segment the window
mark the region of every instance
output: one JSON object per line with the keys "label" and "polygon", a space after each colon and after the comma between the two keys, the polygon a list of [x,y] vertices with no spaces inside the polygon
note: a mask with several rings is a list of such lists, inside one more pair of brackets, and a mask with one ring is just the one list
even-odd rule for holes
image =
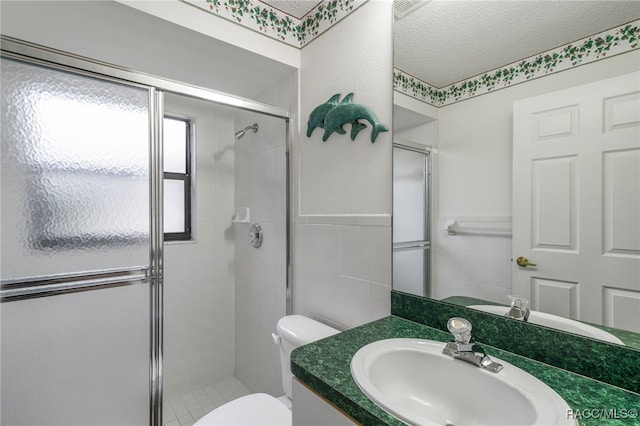
{"label": "window", "polygon": [[173,117],[165,116],[163,122],[164,144],[164,241],[182,241],[191,239],[191,125],[190,121]]}

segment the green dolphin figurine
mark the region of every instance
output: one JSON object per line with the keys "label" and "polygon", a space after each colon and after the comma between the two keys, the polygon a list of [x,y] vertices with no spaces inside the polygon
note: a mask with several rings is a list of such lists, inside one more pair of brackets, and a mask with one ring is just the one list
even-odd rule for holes
{"label": "green dolphin figurine", "polygon": [[[316,127],[324,128],[324,121],[327,114],[333,108],[338,105],[338,101],[340,94],[335,94],[325,103],[320,105],[313,110],[309,117],[307,131],[307,137],[310,137]],[[366,127],[366,125],[355,120],[352,123],[351,135],[351,139],[354,140],[358,133]],[[339,128],[334,131],[340,134],[345,134],[346,132],[341,125]],[[343,102],[348,99],[350,101],[354,93],[351,93],[343,99]]]}
{"label": "green dolphin figurine", "polygon": [[371,142],[374,142],[380,132],[384,132],[389,131],[387,127],[379,122],[373,113],[366,107],[362,105],[352,103],[353,93],[349,93],[340,103],[327,112],[324,122],[324,126],[325,131],[322,138],[325,142],[334,131],[341,134],[346,133],[342,127],[344,124],[351,123],[353,124],[351,135],[352,141],[361,129],[367,126],[356,120],[363,119],[367,121],[373,126],[371,137]]}
{"label": "green dolphin figurine", "polygon": [[366,124],[360,123],[356,120],[351,123],[352,124],[351,135],[351,140],[354,141],[356,137],[359,132],[367,127]]}
{"label": "green dolphin figurine", "polygon": [[[354,141],[358,133],[362,130],[366,128],[366,124],[358,122],[356,118],[356,120],[351,121],[352,128],[351,129],[351,140]],[[340,103],[351,103],[354,93],[349,93]],[[343,124],[336,129],[337,133],[341,134],[345,134],[346,132],[342,126],[346,123]],[[320,127],[324,128],[324,124]],[[323,141],[327,141],[324,138]]]}
{"label": "green dolphin figurine", "polygon": [[318,106],[313,110],[309,117],[307,131],[307,137],[310,137],[313,131],[317,127],[324,128],[324,121],[327,114],[333,108],[338,105],[338,100],[341,94],[335,94],[325,103]]}

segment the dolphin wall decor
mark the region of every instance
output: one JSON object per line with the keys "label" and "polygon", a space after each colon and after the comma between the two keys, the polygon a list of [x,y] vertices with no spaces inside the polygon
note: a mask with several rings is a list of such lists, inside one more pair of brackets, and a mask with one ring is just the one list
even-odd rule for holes
{"label": "dolphin wall decor", "polygon": [[309,116],[307,130],[307,137],[310,137],[313,131],[317,127],[324,128],[324,120],[328,112],[337,105],[339,100],[340,94],[334,94],[327,102],[316,107]]}
{"label": "dolphin wall decor", "polygon": [[366,124],[358,122],[359,119],[363,119],[369,122],[373,127],[371,135],[371,142],[373,143],[380,132],[384,132],[389,131],[387,127],[379,122],[371,110],[365,106],[352,103],[353,93],[348,93],[339,104],[338,101],[340,94],[335,94],[325,103],[320,105],[313,110],[309,117],[307,131],[307,135],[309,138],[316,127],[324,128],[323,141],[326,141],[331,134],[335,132],[341,134],[347,133],[342,126],[351,123],[351,140],[355,140],[358,133],[366,127]]}

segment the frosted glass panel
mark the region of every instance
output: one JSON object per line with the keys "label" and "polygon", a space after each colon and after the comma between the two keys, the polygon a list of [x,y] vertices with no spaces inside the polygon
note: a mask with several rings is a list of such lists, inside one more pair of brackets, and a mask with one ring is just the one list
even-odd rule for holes
{"label": "frosted glass panel", "polygon": [[426,273],[427,273],[426,267],[428,256],[426,250],[420,248],[418,249],[403,251],[394,251],[393,256],[393,286],[394,290],[400,291],[421,296],[428,296],[425,292]]}
{"label": "frosted glass panel", "polygon": [[393,289],[422,296],[429,296],[429,266],[428,190],[429,185],[428,153],[423,151],[415,151],[409,148],[394,146],[393,151],[393,248]]}
{"label": "frosted glass panel", "polygon": [[186,135],[187,129],[187,125],[185,121],[166,118],[163,120],[164,158],[164,172],[186,173],[186,147],[187,139]]}
{"label": "frosted glass panel", "polygon": [[2,120],[1,125],[2,269],[2,279],[10,279],[83,271],[122,268],[147,264],[149,255],[149,92],[145,90],[3,58],[1,69]]}
{"label": "frosted glass panel", "polygon": [[425,218],[426,214],[426,154],[399,148],[393,148],[393,171],[393,242],[419,241],[426,240]]}
{"label": "frosted glass panel", "polygon": [[3,303],[1,311],[1,384],[2,406],[0,424],[10,426],[32,425],[63,426],[78,426],[149,425],[149,287],[145,285],[129,286]]}
{"label": "frosted glass panel", "polygon": [[185,214],[184,205],[185,201],[184,194],[185,186],[184,181],[178,180],[164,179],[164,233],[180,233],[185,231]]}

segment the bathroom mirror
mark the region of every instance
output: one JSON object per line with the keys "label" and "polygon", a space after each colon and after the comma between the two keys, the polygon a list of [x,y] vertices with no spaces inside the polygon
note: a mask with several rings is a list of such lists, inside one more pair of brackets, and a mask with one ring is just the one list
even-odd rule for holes
{"label": "bathroom mirror", "polygon": [[[513,209],[513,187],[522,188],[513,171],[514,141],[514,105],[528,99],[578,86],[594,84],[640,70],[640,55],[637,44],[640,22],[640,3],[625,1],[520,2],[500,1],[458,1],[435,0],[426,2],[406,15],[397,10],[394,26],[394,137],[396,143],[421,144],[431,149],[430,241],[425,247],[429,252],[425,277],[430,277],[430,285],[416,285],[418,295],[466,306],[482,305],[484,312],[503,314],[510,303],[507,297],[511,293],[522,294],[532,301],[530,322],[536,322],[534,313],[552,313],[551,323],[543,320],[540,324],[640,349],[640,226],[636,215],[628,219],[632,226],[619,234],[629,237],[627,245],[618,251],[600,247],[601,251],[631,267],[616,270],[614,281],[625,285],[603,284],[598,288],[593,309],[582,299],[588,293],[578,280],[544,276],[543,267],[515,265],[521,244],[515,227],[522,221],[520,209]],[[626,108],[628,119],[624,124],[625,131],[635,137],[635,144],[623,151],[635,153],[624,158],[626,175],[632,183],[627,188],[637,190],[640,161],[638,142],[638,87],[627,96],[610,97],[626,101],[608,109]],[[536,123],[563,127],[560,116],[544,112],[535,116]],[[528,253],[530,264],[547,260],[562,250],[549,246],[533,254],[545,253],[538,258]],[[580,118],[574,110],[553,107],[545,111],[563,111],[571,124]],[[640,200],[625,201],[624,209],[640,213]],[[408,266],[395,260],[398,247],[394,247],[394,269]],[[605,334],[585,334],[590,325]],[[612,164],[618,160],[605,156],[601,163]],[[561,180],[549,180],[548,187],[560,186]],[[394,270],[394,290],[405,291],[395,281],[397,275]],[[626,43],[630,32],[636,37],[635,43]],[[617,220],[627,220],[613,216],[613,230]],[[613,173],[611,168],[598,173]]]}

